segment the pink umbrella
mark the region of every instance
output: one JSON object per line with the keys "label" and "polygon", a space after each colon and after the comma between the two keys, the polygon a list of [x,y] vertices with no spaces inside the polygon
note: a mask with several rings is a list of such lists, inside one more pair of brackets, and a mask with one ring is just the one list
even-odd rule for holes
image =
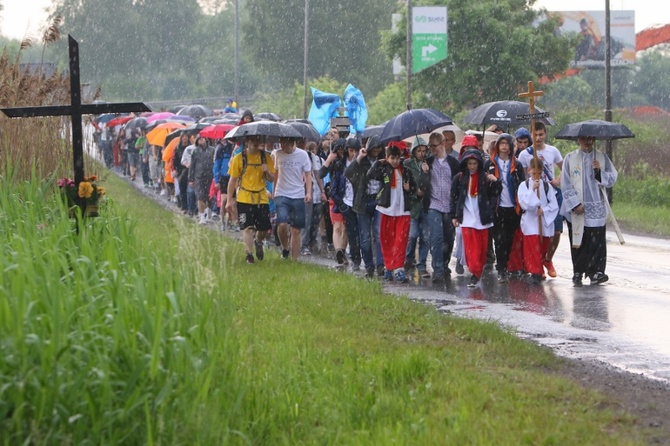
{"label": "pink umbrella", "polygon": [[151,123],[157,120],[164,119],[166,119],[170,117],[175,116],[175,114],[170,112],[160,112],[154,114],[147,118],[147,123]]}

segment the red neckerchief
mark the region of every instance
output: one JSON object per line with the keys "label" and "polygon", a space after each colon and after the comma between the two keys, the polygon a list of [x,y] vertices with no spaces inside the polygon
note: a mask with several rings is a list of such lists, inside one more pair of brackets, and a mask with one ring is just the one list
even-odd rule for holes
{"label": "red neckerchief", "polygon": [[472,197],[478,196],[479,171],[475,171],[475,172],[470,174],[469,185],[469,192]]}
{"label": "red neckerchief", "polygon": [[403,169],[402,164],[398,164],[400,165],[398,167],[393,169],[392,174],[391,183],[391,187],[393,190],[396,186],[396,171],[397,169],[400,173],[401,179],[403,175]]}

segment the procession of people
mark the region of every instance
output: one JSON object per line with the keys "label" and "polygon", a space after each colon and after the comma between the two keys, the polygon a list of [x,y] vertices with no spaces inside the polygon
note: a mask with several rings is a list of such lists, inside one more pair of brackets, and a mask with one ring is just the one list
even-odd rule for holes
{"label": "procession of people", "polygon": [[[279,123],[246,110],[242,115],[230,112],[219,120],[201,117],[201,124],[162,113],[160,121],[145,115],[146,124],[129,129],[127,124],[141,118],[117,119],[96,123],[98,144],[104,164],[135,181],[140,175],[145,186],[173,201],[183,213],[195,217],[200,224],[216,223],[224,231],[241,231],[246,263],[265,260],[265,249],[275,247],[285,261],[319,253],[334,259],[336,268],[363,271],[365,277],[405,283],[413,276],[442,284],[454,275],[469,272],[468,287],[476,287],[486,269],[495,269],[499,283],[520,279],[534,286],[558,275],[552,261],[566,223],[573,266],[572,283],[579,287],[587,277],[592,285],[607,282],[605,228],[610,210],[606,190],[616,183],[617,171],[607,155],[593,148],[598,135],[567,134],[564,138],[578,141],[579,147],[564,158],[558,149],[546,143],[547,129],[541,120],[515,130],[499,125],[489,127],[496,138],[484,145],[484,133],[465,135],[456,151],[456,135],[445,119],[421,130],[403,129],[396,135],[398,123],[391,121],[371,135],[352,133],[335,126],[320,136],[307,122]],[[179,122],[157,140],[154,123]],[[454,271],[448,267],[454,257]]]}

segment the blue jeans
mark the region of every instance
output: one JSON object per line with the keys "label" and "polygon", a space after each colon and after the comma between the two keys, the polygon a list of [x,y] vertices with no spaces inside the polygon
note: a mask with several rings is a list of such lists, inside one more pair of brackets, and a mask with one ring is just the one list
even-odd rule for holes
{"label": "blue jeans", "polygon": [[[375,210],[373,215],[367,212],[357,214],[358,226],[360,241],[360,248],[363,261],[366,268],[372,268],[379,265],[383,266],[383,259],[382,255],[379,235],[380,229],[380,213]],[[374,251],[374,260],[373,258]]]}
{"label": "blue jeans", "polygon": [[451,219],[450,213],[443,213],[433,209],[429,209],[427,216],[427,221],[430,233],[430,250],[432,257],[432,267],[435,275],[451,274],[451,270],[447,266],[450,259],[453,248],[454,240],[454,228]]}
{"label": "blue jeans", "polygon": [[188,211],[189,215],[196,215],[198,212],[196,196],[195,188],[189,185],[188,185],[186,190],[187,206]]}
{"label": "blue jeans", "polygon": [[349,206],[348,209],[342,213],[344,217],[349,246],[349,251],[350,257],[354,265],[360,265],[361,261],[361,252],[357,214]]}
{"label": "blue jeans", "polygon": [[323,204],[319,202],[320,203],[305,203],[305,219],[306,225],[301,232],[301,249],[309,249],[312,244],[316,244],[318,241],[318,232],[321,215],[323,211]]}
{"label": "blue jeans", "polygon": [[305,201],[301,198],[296,199],[283,196],[275,197],[275,207],[277,215],[277,224],[285,223],[289,224],[292,228],[299,229],[304,229],[306,221],[305,214]]}
{"label": "blue jeans", "polygon": [[417,239],[419,243],[419,258],[416,266],[419,271],[425,271],[428,253],[430,248],[430,230],[427,218],[427,214],[422,210],[418,218],[416,219],[412,218],[411,222],[406,254],[406,259],[405,263],[413,264],[415,260]]}

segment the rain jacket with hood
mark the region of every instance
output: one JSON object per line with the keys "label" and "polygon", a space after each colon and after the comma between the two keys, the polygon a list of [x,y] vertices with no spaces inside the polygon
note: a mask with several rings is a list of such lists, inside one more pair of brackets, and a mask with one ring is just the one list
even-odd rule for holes
{"label": "rain jacket with hood", "polygon": [[372,195],[368,195],[368,186],[369,180],[366,175],[375,160],[371,159],[369,152],[376,147],[384,147],[379,144],[379,138],[376,136],[372,136],[368,141],[366,147],[369,154],[359,161],[355,158],[346,168],[344,172],[345,177],[351,182],[354,189],[354,199],[352,209],[359,214],[370,213],[374,214],[375,206],[376,194]]}
{"label": "rain jacket with hood", "polygon": [[[517,204],[516,193],[519,186],[525,179],[525,173],[522,165],[517,159],[515,155],[515,148],[514,141],[511,135],[503,132],[498,138],[490,155],[490,159],[484,163],[484,170],[494,175],[499,179],[506,178],[505,183],[507,184],[511,202]],[[503,139],[508,142],[510,149],[509,157],[508,172],[501,172],[498,163],[498,148],[500,143]],[[495,207],[498,207],[500,200],[498,195],[495,201]]]}
{"label": "rain jacket with hood", "polygon": [[450,214],[461,223],[463,222],[463,215],[466,197],[469,192],[468,189],[470,176],[467,166],[468,159],[476,159],[478,163],[479,176],[477,197],[479,208],[481,223],[485,225],[494,223],[494,204],[502,189],[502,183],[500,179],[494,182],[488,182],[486,178],[486,173],[482,156],[480,151],[475,149],[468,149],[462,155],[459,167],[459,171],[454,177],[452,181]]}

